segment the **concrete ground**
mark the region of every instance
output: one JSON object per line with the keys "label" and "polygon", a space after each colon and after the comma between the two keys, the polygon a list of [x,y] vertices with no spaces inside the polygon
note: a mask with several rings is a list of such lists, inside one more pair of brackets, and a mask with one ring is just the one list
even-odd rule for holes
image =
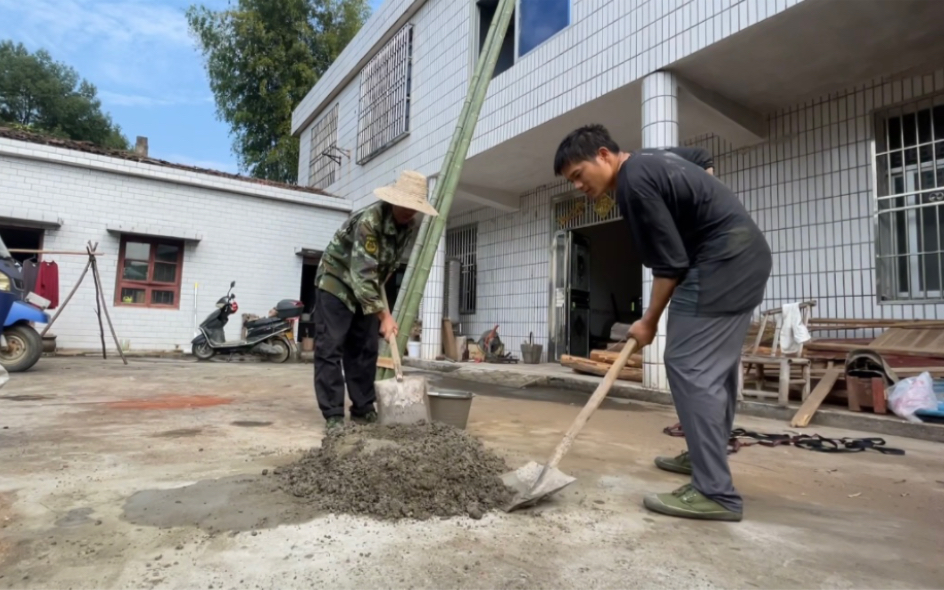
{"label": "concrete ground", "polygon": [[[311,390],[311,365],[135,360],[126,368],[117,360],[43,359],[32,372],[14,375],[0,394],[0,588],[472,588],[758,587],[901,588],[943,587],[939,560],[944,543],[944,445],[887,436],[888,445],[907,450],[906,457],[875,453],[825,454],[793,448],[748,446],[731,457],[736,483],[746,500],[745,521],[733,524],[685,521],[648,513],[640,506],[644,492],[672,490],[686,478],[654,469],[652,457],[682,450],[683,442],[660,432],[676,421],[671,407],[610,399],[593,418],[561,465],[579,481],[536,509],[471,518],[393,523],[317,513],[270,489],[271,476],[261,474],[292,461],[302,449],[319,444],[323,428]],[[447,380],[443,375],[429,375],[433,385],[477,390],[468,429],[517,466],[530,459],[544,461],[585,400],[585,393],[537,388],[517,390]],[[770,433],[784,432],[784,422],[744,417],[737,426]],[[864,436],[860,433],[817,427],[809,430],[828,436]]]}

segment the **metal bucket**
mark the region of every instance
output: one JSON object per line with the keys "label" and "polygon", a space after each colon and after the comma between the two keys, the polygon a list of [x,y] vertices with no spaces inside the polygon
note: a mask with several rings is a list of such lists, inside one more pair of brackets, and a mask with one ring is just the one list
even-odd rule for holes
{"label": "metal bucket", "polygon": [[521,348],[522,362],[525,364],[539,364],[543,350],[543,346],[540,344],[526,343],[522,343]]}
{"label": "metal bucket", "polygon": [[474,395],[470,392],[455,390],[444,390],[434,391],[430,390],[428,394],[431,418],[434,421],[448,424],[460,429],[465,429],[467,424],[471,406]]}

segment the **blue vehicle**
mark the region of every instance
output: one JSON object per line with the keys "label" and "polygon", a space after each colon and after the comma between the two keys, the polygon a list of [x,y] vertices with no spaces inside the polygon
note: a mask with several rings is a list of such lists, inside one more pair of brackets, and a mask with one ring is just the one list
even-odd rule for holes
{"label": "blue vehicle", "polygon": [[2,336],[0,340],[0,363],[9,373],[26,371],[35,365],[43,354],[43,340],[31,323],[49,323],[49,316],[42,310],[25,301],[26,292],[21,270],[0,237],[0,295],[10,307],[3,321]]}

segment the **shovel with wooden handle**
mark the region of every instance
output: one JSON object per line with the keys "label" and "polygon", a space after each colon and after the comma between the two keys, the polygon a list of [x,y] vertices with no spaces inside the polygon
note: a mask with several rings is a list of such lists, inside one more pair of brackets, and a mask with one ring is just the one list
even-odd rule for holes
{"label": "shovel with wooden handle", "polygon": [[633,339],[629,339],[618,357],[609,370],[554,451],[547,463],[543,466],[533,461],[514,471],[502,475],[503,484],[516,491],[516,495],[509,505],[504,508],[507,512],[533,504],[571,484],[576,479],[558,470],[557,466],[593,413],[603,401],[622,370],[637,347],[637,342]]}
{"label": "shovel with wooden handle", "polygon": [[[394,378],[375,382],[375,388],[377,400],[378,420],[379,424],[412,424],[422,422],[430,422],[431,418],[428,397],[428,385],[425,378],[417,376],[403,377],[401,361],[396,341],[396,336],[391,335],[386,338],[389,345],[395,374]],[[385,307],[389,310],[386,295],[381,288],[382,299]]]}

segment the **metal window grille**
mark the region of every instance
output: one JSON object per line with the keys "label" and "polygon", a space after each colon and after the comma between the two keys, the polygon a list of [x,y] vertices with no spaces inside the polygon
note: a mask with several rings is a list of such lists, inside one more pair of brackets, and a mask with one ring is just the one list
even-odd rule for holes
{"label": "metal window grille", "polygon": [[875,165],[877,196],[876,262],[879,297],[884,301],[923,301],[944,299],[944,237],[941,230],[944,225],[944,104],[944,95],[909,102],[876,114]]}
{"label": "metal window grille", "polygon": [[395,143],[409,132],[412,68],[412,25],[408,24],[399,31],[367,64],[360,73],[360,83],[357,159],[359,165],[365,163]]}
{"label": "metal window grille", "polygon": [[552,226],[552,233],[561,230],[569,230],[598,224],[621,219],[621,214],[614,198],[608,195],[602,196],[594,201],[591,201],[582,194],[577,194],[562,197],[553,203],[553,212],[551,220]]}
{"label": "metal window grille", "polygon": [[320,188],[326,188],[335,182],[340,168],[340,153],[336,150],[338,137],[338,104],[335,104],[313,127],[311,131],[311,144],[309,168],[309,186]]}
{"label": "metal window grille", "polygon": [[477,288],[477,263],[476,259],[477,247],[477,224],[447,230],[446,239],[446,259],[458,259],[460,263],[459,308],[460,314],[473,314],[476,310]]}

